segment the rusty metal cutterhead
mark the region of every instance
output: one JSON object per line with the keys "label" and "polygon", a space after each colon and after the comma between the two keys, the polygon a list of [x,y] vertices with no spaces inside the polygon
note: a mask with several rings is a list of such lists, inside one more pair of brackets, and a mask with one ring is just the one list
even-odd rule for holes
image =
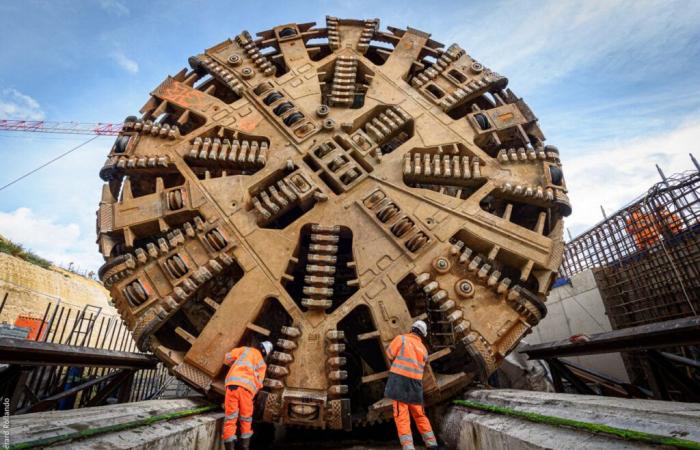
{"label": "rusty metal cutterhead", "polygon": [[486,379],[502,360],[546,313],[544,302],[560,264],[563,250],[562,217],[571,213],[557,148],[546,144],[531,108],[509,89],[507,79],[479,63],[456,44],[445,47],[417,29],[380,28],[378,20],[351,20],[328,17],[324,28],[311,23],[282,25],[253,36],[246,31],[189,59],[190,68],[168,77],[153,90],[139,117],[128,117],[100,173],[105,183],[97,217],[98,244],[106,262],[99,274],[141,348],[150,350],[180,378],[211,396],[223,395],[224,354],[234,347],[269,340],[274,344],[258,409],[266,421],[320,428],[347,429],[392,417],[382,393],[389,366],[383,348],[418,319],[426,321],[431,358],[424,379],[426,404],[433,404],[456,394],[475,378]]}

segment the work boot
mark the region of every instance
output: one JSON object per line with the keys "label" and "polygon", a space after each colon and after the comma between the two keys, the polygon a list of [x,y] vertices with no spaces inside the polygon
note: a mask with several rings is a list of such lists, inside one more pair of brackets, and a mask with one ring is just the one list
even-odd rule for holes
{"label": "work boot", "polygon": [[240,450],[249,450],[250,448],[250,438],[242,438],[241,440],[240,438],[239,449]]}
{"label": "work boot", "polygon": [[225,450],[235,450],[235,439],[234,441],[226,442],[224,444]]}

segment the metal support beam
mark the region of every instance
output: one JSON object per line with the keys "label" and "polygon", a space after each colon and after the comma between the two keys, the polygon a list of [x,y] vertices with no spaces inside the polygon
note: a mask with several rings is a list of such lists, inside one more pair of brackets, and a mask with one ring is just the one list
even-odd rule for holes
{"label": "metal support beam", "polygon": [[565,366],[562,362],[556,359],[549,359],[547,362],[554,377],[559,379],[559,382],[554,384],[558,390],[563,388],[561,381],[562,378],[567,380],[575,389],[578,394],[594,395],[595,393],[586,383],[573,374],[569,368]]}
{"label": "metal support beam", "polygon": [[618,352],[626,352],[668,347],[693,345],[700,344],[700,317],[690,317],[662,322],[591,335],[587,342],[572,342],[568,339],[530,346],[521,351],[534,359],[546,359],[571,356],[577,356]]}
{"label": "metal support beam", "polygon": [[[653,393],[647,389],[628,383],[622,381],[582,366],[571,361],[554,358],[546,361],[551,365],[552,361],[556,364],[561,365],[568,369],[570,374],[574,376],[586,384],[592,384],[598,387],[602,391],[603,395],[609,396],[639,398],[645,399],[652,397]],[[556,370],[551,370],[557,392],[566,392],[561,382],[561,378]],[[557,381],[559,384],[557,389]]]}
{"label": "metal support beam", "polygon": [[24,392],[24,387],[26,386],[26,382],[31,372],[31,369],[18,369],[16,377],[16,380],[13,391],[10,401],[10,414],[13,415],[16,411],[21,397]]}
{"label": "metal support beam", "polygon": [[72,388],[46,398],[36,403],[22,409],[17,412],[19,414],[30,412],[35,412],[48,410],[53,408],[56,402],[64,398],[74,395],[83,390],[108,380],[112,379],[122,373],[125,370],[123,369],[101,377],[93,379]]}
{"label": "metal support beam", "polygon": [[698,360],[688,358],[678,355],[666,352],[659,352],[663,357],[673,362],[678,363],[692,367],[700,369],[700,361]]}
{"label": "metal support beam", "polygon": [[659,352],[655,350],[649,350],[647,354],[650,362],[659,369],[661,376],[671,382],[673,386],[679,390],[685,401],[697,402],[700,401],[700,390],[698,389],[697,382],[688,377],[684,372],[675,366]]}
{"label": "metal support beam", "polygon": [[669,394],[667,385],[664,381],[663,376],[661,372],[661,368],[657,367],[648,357],[644,358],[640,358],[640,360],[647,383],[652,392],[652,398],[659,400],[673,400]]}
{"label": "metal support beam", "polygon": [[0,338],[0,363],[27,366],[41,366],[52,365],[82,367],[104,367],[138,369],[151,369],[156,367],[158,361],[149,355],[129,352],[80,347],[21,339],[7,338]]}
{"label": "metal support beam", "polygon": [[100,392],[96,393],[94,397],[87,402],[86,407],[98,406],[103,404],[122,384],[133,377],[135,371],[129,370],[122,370],[119,374],[114,377]]}
{"label": "metal support beam", "polygon": [[131,395],[134,382],[134,373],[132,372],[125,380],[121,385],[117,398],[117,403],[127,403],[129,400]]}

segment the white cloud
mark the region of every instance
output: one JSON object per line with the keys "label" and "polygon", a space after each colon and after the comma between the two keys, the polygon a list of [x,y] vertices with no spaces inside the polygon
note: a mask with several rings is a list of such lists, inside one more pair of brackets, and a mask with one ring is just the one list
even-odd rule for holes
{"label": "white cloud", "polygon": [[698,117],[700,113],[700,92],[690,91],[685,93],[683,89],[669,88],[660,91],[649,93],[644,91],[618,99],[607,99],[568,109],[566,104],[557,105],[545,110],[539,110],[541,120],[540,125],[549,140],[560,147],[563,153],[571,153],[586,152],[589,146],[614,139],[628,138],[634,136],[644,136],[672,129],[684,118]]}
{"label": "white cloud", "polygon": [[77,224],[73,223],[65,224],[56,223],[53,219],[38,217],[28,208],[22,207],[10,212],[0,212],[0,234],[58,265],[66,266],[72,262],[76,268],[83,270],[96,270],[102,263],[93,235],[86,236]]}
{"label": "white cloud", "polygon": [[522,93],[532,88],[550,83],[580,68],[595,68],[599,71],[614,70],[618,75],[622,73],[632,81],[653,72],[663,79],[671,71],[684,69],[688,55],[687,51],[696,38],[700,21],[700,3],[680,0],[592,0],[584,2],[554,0],[518,1],[498,3],[469,26],[455,27],[449,35],[466,45],[467,52],[472,53],[494,69],[512,78],[518,91]]}
{"label": "white cloud", "polygon": [[138,63],[134,60],[125,55],[122,51],[119,50],[112,53],[112,58],[116,63],[119,67],[130,73],[134,74],[139,71],[139,67]]}
{"label": "white cloud", "polygon": [[8,88],[0,90],[0,118],[31,120],[43,120],[45,115],[40,105],[35,99],[28,95],[22,93],[15,89]]}
{"label": "white cloud", "polygon": [[119,17],[121,17],[129,15],[130,11],[121,1],[117,0],[100,0],[99,3],[101,8],[109,13],[113,14]]}
{"label": "white cloud", "polygon": [[613,212],[629,203],[643,194],[654,184],[661,180],[655,167],[657,163],[667,175],[685,171],[694,168],[688,154],[697,151],[697,144],[700,140],[700,120],[695,120],[681,125],[674,130],[649,137],[602,144],[587,151],[564,158],[563,162],[567,185],[574,213],[566,220],[566,224],[575,236],[603,219],[599,205],[603,205],[608,214]]}

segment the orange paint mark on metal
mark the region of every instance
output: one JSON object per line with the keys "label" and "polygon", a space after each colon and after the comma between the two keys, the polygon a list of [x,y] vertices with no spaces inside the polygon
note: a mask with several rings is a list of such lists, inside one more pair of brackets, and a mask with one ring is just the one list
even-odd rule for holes
{"label": "orange paint mark on metal", "polygon": [[241,131],[248,132],[252,132],[257,126],[260,122],[262,118],[260,115],[254,114],[244,118],[239,122],[237,126]]}
{"label": "orange paint mark on metal", "polygon": [[170,78],[169,78],[156,89],[155,94],[165,100],[183,107],[201,110],[208,102],[207,98],[205,94],[195,89],[193,89]]}

